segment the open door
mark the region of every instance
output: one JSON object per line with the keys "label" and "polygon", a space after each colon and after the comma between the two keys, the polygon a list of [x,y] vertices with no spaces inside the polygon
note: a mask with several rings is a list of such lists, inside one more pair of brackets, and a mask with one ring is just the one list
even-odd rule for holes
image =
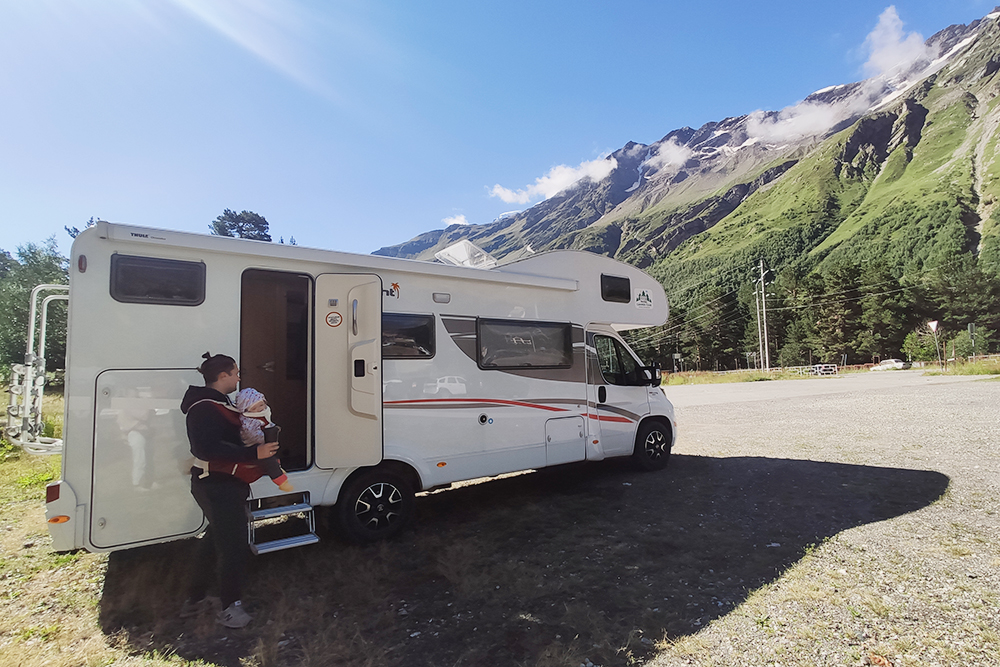
{"label": "open door", "polygon": [[99,549],[114,549],[167,539],[196,535],[204,526],[203,514],[191,495],[189,469],[193,462],[187,437],[185,415],[180,412],[180,404],[188,385],[203,385],[202,377],[192,369],[145,369],[141,370],[105,370],[97,376],[94,401],[95,413],[90,525],[90,544]]}
{"label": "open door", "polygon": [[322,468],[355,467],[378,464],[383,457],[382,407],[381,319],[382,313],[382,286],[380,277],[370,274],[321,274],[316,278],[315,359],[315,421],[316,465]]}
{"label": "open door", "polygon": [[241,294],[241,339],[239,361],[241,372],[241,387],[252,387],[262,392],[271,408],[273,421],[281,427],[279,458],[286,471],[304,470],[309,464],[307,417],[307,388],[309,307],[310,280],[307,275],[266,270],[253,269],[243,272]]}

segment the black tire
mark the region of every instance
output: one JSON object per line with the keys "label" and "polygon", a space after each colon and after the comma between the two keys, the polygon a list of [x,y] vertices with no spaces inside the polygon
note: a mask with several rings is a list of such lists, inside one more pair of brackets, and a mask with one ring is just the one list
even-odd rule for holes
{"label": "black tire", "polygon": [[646,421],[641,424],[637,433],[636,441],[632,458],[640,468],[646,471],[653,471],[665,469],[669,461],[672,443],[672,438],[669,428],[657,421]]}
{"label": "black tire", "polygon": [[342,490],[335,510],[338,527],[343,537],[353,542],[370,542],[387,539],[396,535],[411,522],[415,511],[415,498],[412,486],[405,478],[388,470],[376,468],[359,473],[349,481]]}

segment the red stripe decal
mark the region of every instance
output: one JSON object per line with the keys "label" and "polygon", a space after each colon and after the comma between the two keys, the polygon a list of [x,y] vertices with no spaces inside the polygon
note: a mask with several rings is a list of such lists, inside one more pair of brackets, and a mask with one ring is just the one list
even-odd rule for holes
{"label": "red stripe decal", "polygon": [[447,399],[418,399],[394,401],[386,401],[383,405],[409,405],[451,403],[462,403],[504,405],[533,408],[538,409],[557,412],[567,410],[563,408],[517,401],[498,399],[473,399],[449,398]]}
{"label": "red stripe decal", "polygon": [[586,415],[591,419],[608,422],[623,423],[633,423],[633,420],[623,417],[614,416],[606,415],[598,415],[590,413],[591,414]]}

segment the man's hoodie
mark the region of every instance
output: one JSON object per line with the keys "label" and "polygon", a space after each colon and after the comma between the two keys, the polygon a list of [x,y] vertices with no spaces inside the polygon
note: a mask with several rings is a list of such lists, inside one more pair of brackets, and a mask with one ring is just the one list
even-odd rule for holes
{"label": "man's hoodie", "polygon": [[251,463],[257,460],[257,448],[243,446],[240,434],[240,414],[232,408],[227,396],[216,390],[208,387],[189,386],[181,402],[181,410],[186,416],[187,433],[191,446],[191,453],[198,459],[205,461],[221,461],[237,463]]}

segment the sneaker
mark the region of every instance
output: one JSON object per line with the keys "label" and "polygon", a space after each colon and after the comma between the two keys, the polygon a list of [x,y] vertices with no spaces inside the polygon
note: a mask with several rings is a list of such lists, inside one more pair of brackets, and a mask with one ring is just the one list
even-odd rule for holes
{"label": "sneaker", "polygon": [[253,618],[245,612],[240,601],[235,601],[223,611],[219,612],[216,618],[217,622],[226,627],[231,628],[244,628]]}
{"label": "sneaker", "polygon": [[203,615],[220,607],[219,599],[214,597],[205,597],[199,600],[193,600],[189,598],[183,602],[179,615],[182,618],[191,618]]}

